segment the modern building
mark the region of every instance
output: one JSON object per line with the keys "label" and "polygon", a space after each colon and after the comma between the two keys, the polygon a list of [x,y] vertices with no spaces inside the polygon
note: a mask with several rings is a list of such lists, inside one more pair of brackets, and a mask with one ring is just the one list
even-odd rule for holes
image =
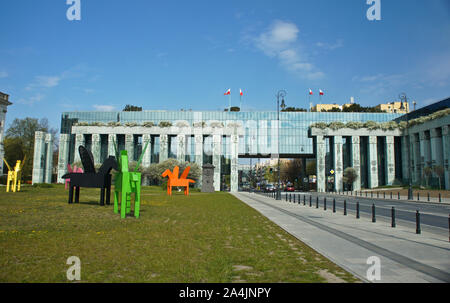
{"label": "modern building", "polygon": [[[406,115],[396,113],[297,112],[280,112],[278,121],[276,111],[244,112],[194,111],[80,112],[62,112],[57,181],[62,182],[61,176],[66,172],[68,163],[79,162],[78,146],[83,145],[92,151],[95,163],[99,165],[110,155],[114,155],[114,145],[127,150],[131,161],[138,159],[145,143],[150,142],[141,162],[144,167],[172,158],[182,161],[194,162],[200,165],[209,163],[214,165],[214,189],[237,191],[239,187],[239,163],[241,159],[265,158],[270,160],[298,158],[316,160],[317,172],[317,187],[319,191],[344,189],[343,172],[347,167],[354,167],[359,177],[353,184],[353,189],[372,188],[397,182],[407,183],[411,174],[414,184],[422,184],[424,174],[432,169],[431,178],[436,182],[439,172],[438,166],[442,166],[443,173],[441,179],[444,188],[450,189],[448,167],[450,151],[448,129],[450,116],[441,108],[448,108],[450,98]],[[429,115],[423,117],[417,116],[419,110]],[[410,175],[409,163],[413,169]]]}
{"label": "modern building", "polygon": [[[354,121],[366,122],[370,121],[387,122],[399,117],[399,114],[376,113],[323,113],[301,112],[280,112],[280,120],[277,121],[277,111],[257,112],[179,111],[146,111],[128,112],[66,112],[62,114],[58,169],[58,182],[62,182],[61,177],[66,171],[67,163],[79,162],[78,146],[83,145],[92,151],[95,163],[100,164],[109,155],[114,155],[114,141],[120,149],[126,149],[132,160],[137,160],[145,143],[151,141],[141,162],[144,167],[161,162],[169,158],[175,158],[181,161],[195,162],[200,165],[208,163],[215,165],[214,185],[217,190],[229,188],[233,191],[238,190],[238,164],[240,158],[280,158],[315,158],[315,151],[312,138],[308,137],[308,129],[313,122]],[[228,187],[223,180],[231,180]]]}
{"label": "modern building", "polygon": [[3,143],[4,137],[4,133],[6,125],[5,124],[7,109],[8,106],[12,104],[9,100],[9,95],[0,92],[0,176],[3,172],[3,168],[4,162],[3,163],[4,151],[4,141]]}

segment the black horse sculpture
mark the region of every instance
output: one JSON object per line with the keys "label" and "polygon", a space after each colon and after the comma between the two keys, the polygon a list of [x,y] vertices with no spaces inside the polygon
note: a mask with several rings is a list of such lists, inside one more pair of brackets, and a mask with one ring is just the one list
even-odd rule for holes
{"label": "black horse sculpture", "polygon": [[100,197],[100,205],[105,205],[105,189],[106,191],[106,204],[110,205],[111,179],[111,169],[115,169],[118,170],[117,162],[114,156],[109,156],[103,163],[97,173],[95,169],[93,157],[91,152],[82,146],[79,146],[79,152],[82,163],[84,169],[84,173],[68,173],[62,176],[63,179],[70,178],[69,189],[69,197],[68,202],[69,204],[73,202],[73,192],[75,187],[75,202],[78,203],[79,199],[80,187],[97,188],[101,188]]}

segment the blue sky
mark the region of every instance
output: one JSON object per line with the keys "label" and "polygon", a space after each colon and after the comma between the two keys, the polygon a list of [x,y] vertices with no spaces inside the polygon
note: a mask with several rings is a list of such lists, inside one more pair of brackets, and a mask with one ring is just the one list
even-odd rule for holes
{"label": "blue sky", "polygon": [[276,91],[284,88],[287,92],[287,106],[308,107],[308,89],[312,88],[315,93],[311,101],[318,103],[318,89],[324,90],[323,103],[345,103],[354,95],[356,102],[367,106],[392,101],[402,92],[416,100],[419,107],[450,96],[450,2],[446,0],[411,0],[381,1],[381,21],[368,21],[366,0],[219,1],[81,0],[81,21],[70,21],[65,17],[68,6],[65,0],[16,0],[0,2],[0,91],[9,94],[13,105],[8,108],[7,126],[16,118],[32,117],[49,119],[51,126],[59,128],[61,112],[79,110],[121,110],[127,103],[150,109],[181,110],[221,110],[228,106],[228,99],[222,94],[231,87],[233,105],[239,105],[239,87],[244,91],[243,110],[276,110]]}

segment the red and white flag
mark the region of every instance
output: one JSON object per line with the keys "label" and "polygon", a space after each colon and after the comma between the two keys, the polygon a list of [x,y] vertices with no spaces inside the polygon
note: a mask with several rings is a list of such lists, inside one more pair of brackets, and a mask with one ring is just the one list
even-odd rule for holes
{"label": "red and white flag", "polygon": [[309,95],[313,95],[313,93],[311,89],[309,89]]}
{"label": "red and white flag", "polygon": [[231,91],[231,89],[229,89],[226,91],[227,92],[223,94],[225,95],[230,95]]}
{"label": "red and white flag", "polygon": [[323,91],[320,89],[319,92],[320,95],[324,95]]}
{"label": "red and white flag", "polygon": [[240,90],[240,96],[243,96],[243,93],[241,89]]}

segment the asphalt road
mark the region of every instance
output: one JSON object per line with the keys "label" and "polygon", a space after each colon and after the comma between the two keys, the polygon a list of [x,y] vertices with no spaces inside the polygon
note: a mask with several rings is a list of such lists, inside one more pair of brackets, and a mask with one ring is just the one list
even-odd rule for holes
{"label": "asphalt road", "polygon": [[396,220],[403,220],[416,224],[416,211],[418,210],[420,214],[420,224],[446,229],[449,229],[449,223],[450,205],[446,204],[433,204],[425,202],[423,203],[391,200],[387,200],[372,198],[330,195],[325,193],[288,193],[282,192],[282,200],[286,202],[286,195],[291,195],[291,202],[292,204],[295,196],[295,204],[300,202],[303,206],[303,196],[305,196],[305,204],[309,207],[309,198],[311,195],[311,207],[316,207],[316,201],[319,197],[319,209],[324,209],[324,198],[326,202],[327,211],[332,211],[333,207],[333,199],[336,199],[336,212],[343,213],[344,205],[344,200],[346,201],[347,213],[349,215],[355,216],[356,212],[356,205],[359,201],[360,216],[368,217],[372,217],[372,205],[375,204],[375,210],[376,218],[382,217],[387,220],[391,220],[392,207],[395,207],[395,216]]}

